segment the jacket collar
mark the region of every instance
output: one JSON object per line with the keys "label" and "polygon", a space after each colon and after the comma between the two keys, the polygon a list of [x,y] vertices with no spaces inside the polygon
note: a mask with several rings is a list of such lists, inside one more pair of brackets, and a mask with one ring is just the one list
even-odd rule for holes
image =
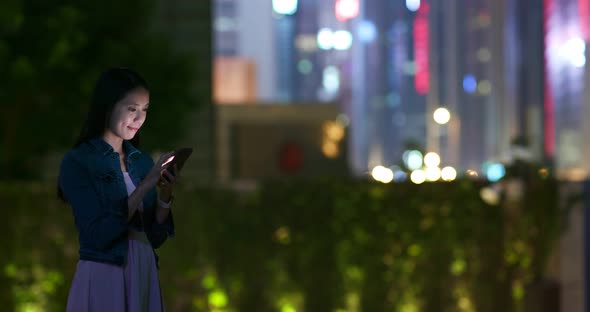
{"label": "jacket collar", "polygon": [[[104,156],[114,151],[113,147],[102,139],[101,137],[95,137],[88,142],[93,146]],[[134,155],[140,156],[141,151],[132,145],[130,141],[124,140],[123,143],[123,148],[127,155],[127,157],[134,157]]]}

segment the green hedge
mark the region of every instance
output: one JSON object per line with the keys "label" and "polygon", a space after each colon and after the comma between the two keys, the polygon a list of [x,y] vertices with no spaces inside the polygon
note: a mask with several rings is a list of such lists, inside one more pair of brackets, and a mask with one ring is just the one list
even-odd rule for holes
{"label": "green hedge", "polygon": [[[255,192],[244,194],[213,188],[186,189],[178,192],[174,210],[177,235],[159,250],[161,265],[160,277],[168,311],[279,311],[283,312],[368,311],[521,311],[525,286],[541,277],[563,219],[557,204],[557,183],[551,179],[528,182],[521,205],[503,201],[497,205],[486,204],[479,195],[485,184],[469,180],[418,185],[408,183],[384,185],[363,181],[322,180],[308,181],[274,181],[263,184]],[[0,303],[5,311],[63,311],[77,259],[77,237],[70,209],[56,200],[54,185],[0,183],[0,200],[3,204],[6,228],[0,240],[1,256]]]}

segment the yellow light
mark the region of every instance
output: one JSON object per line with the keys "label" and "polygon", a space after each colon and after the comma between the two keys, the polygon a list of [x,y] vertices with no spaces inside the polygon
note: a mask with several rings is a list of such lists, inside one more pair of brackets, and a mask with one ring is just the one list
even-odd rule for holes
{"label": "yellow light", "polygon": [[433,117],[436,123],[443,125],[448,123],[450,119],[451,116],[449,111],[445,108],[441,108],[443,107],[436,109],[434,112]]}
{"label": "yellow light", "polygon": [[469,169],[469,170],[466,171],[467,176],[473,178],[477,178],[479,176],[477,172],[477,171]]}
{"label": "yellow light", "polygon": [[547,178],[549,176],[549,172],[547,168],[543,168],[538,171],[539,175],[543,178]]}
{"label": "yellow light", "polygon": [[480,81],[477,88],[480,93],[484,95],[490,94],[492,87],[491,82],[487,80],[483,80],[481,81]]}
{"label": "yellow light", "polygon": [[331,140],[335,141],[339,141],[343,138],[345,133],[344,128],[339,122],[335,121],[326,121],[323,125],[323,130],[326,137]]}
{"label": "yellow light", "polygon": [[426,166],[427,167],[435,167],[439,166],[440,162],[440,157],[437,153],[431,152],[427,154],[426,154],[424,158],[424,163]]}
{"label": "yellow light", "polygon": [[274,236],[277,241],[282,244],[288,244],[290,241],[290,235],[289,230],[287,227],[281,226],[283,227],[280,227],[275,231]]}
{"label": "yellow light", "polygon": [[372,172],[372,176],[374,180],[384,183],[389,183],[394,180],[393,179],[394,175],[392,170],[388,168],[381,166],[377,166],[373,168]]}
{"label": "yellow light", "polygon": [[445,181],[452,181],[456,179],[457,174],[456,170],[452,167],[448,166],[448,167],[443,168],[441,172],[442,179]]}
{"label": "yellow light", "polygon": [[336,158],[339,154],[339,150],[338,146],[335,142],[331,141],[324,141],[322,145],[322,151],[324,155],[328,158]]}
{"label": "yellow light", "polygon": [[425,182],[426,180],[426,174],[424,170],[419,169],[417,170],[412,171],[411,176],[411,181],[416,184],[421,184]]}
{"label": "yellow light", "polygon": [[480,191],[480,195],[483,201],[490,205],[498,205],[500,200],[499,194],[494,189],[487,187],[486,188],[482,188]]}
{"label": "yellow light", "polygon": [[479,61],[484,62],[488,62],[491,58],[491,53],[489,49],[485,48],[482,48],[477,51],[477,57]]}
{"label": "yellow light", "polygon": [[426,176],[427,180],[433,182],[439,180],[441,177],[441,172],[440,168],[436,167],[430,167],[426,169]]}

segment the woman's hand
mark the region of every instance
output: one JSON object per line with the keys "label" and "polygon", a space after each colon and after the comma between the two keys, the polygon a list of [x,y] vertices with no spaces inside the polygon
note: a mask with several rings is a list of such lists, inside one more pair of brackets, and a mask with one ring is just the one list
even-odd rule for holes
{"label": "woman's hand", "polygon": [[179,176],[178,177],[179,172],[176,164],[175,163],[171,170],[166,169],[161,172],[161,177],[158,183],[160,190],[160,198],[166,202],[167,202],[172,195],[174,186],[178,180]]}
{"label": "woman's hand", "polygon": [[155,188],[161,178],[162,173],[169,167],[169,163],[163,166],[161,165],[166,162],[175,152],[169,152],[163,154],[154,165],[142,182],[147,184],[145,185],[150,189]]}

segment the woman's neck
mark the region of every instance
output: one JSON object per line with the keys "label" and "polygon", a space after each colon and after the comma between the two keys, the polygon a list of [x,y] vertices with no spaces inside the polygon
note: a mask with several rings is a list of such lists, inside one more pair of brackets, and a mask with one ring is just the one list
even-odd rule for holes
{"label": "woman's neck", "polygon": [[123,155],[123,139],[109,131],[107,131],[103,134],[102,138],[104,141],[113,147],[114,151],[120,155]]}

